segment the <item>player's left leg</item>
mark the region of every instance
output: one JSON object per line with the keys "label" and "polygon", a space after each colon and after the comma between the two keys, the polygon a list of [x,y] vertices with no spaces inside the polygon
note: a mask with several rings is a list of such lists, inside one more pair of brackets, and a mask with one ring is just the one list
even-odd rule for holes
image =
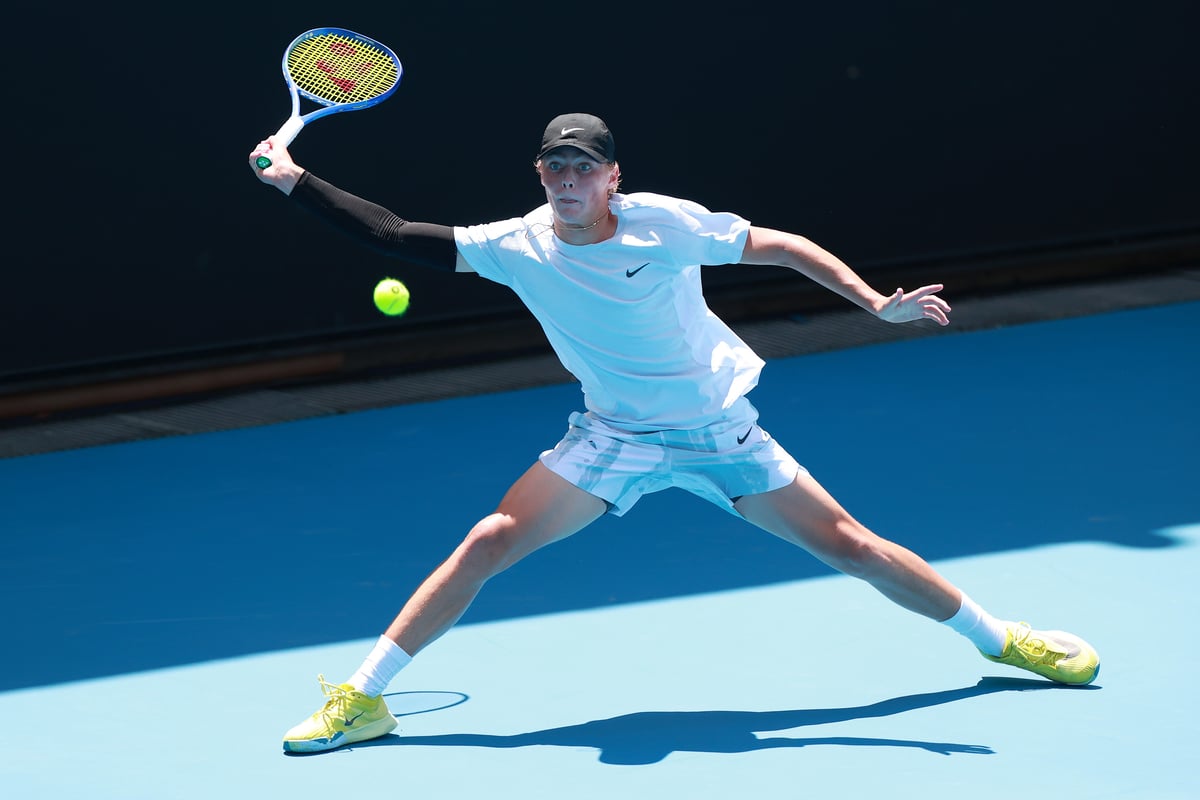
{"label": "player's left leg", "polygon": [[804,549],[839,572],[865,580],[894,602],[905,608],[938,621],[944,621],[954,615],[961,605],[962,593],[915,553],[875,534],[855,519],[809,474],[802,470],[791,484],[773,491],[740,498],[735,505],[736,510],[751,523]]}
{"label": "player's left leg", "polygon": [[1099,659],[1094,649],[1079,637],[1060,631],[1035,631],[1023,623],[1010,623],[992,618],[918,555],[898,544],[880,537],[852,517],[811,475],[802,469],[791,484],[773,491],[741,497],[734,507],[750,523],[803,548],[836,570],[864,580],[900,606],[940,622],[967,636],[988,660],[1017,666],[1062,683],[1089,684],[1098,673]]}

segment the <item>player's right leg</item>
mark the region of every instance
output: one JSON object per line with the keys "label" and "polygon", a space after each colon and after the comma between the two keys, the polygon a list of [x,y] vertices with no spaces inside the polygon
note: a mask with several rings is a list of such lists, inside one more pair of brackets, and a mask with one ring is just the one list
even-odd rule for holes
{"label": "player's right leg", "polygon": [[[535,463],[509,490],[495,511],[477,523],[451,555],[418,587],[381,639],[381,646],[397,645],[404,653],[412,656],[439,637],[461,617],[487,580],[541,547],[574,534],[607,511],[607,503],[575,486],[540,463]],[[282,747],[288,752],[320,752],[385,735],[397,725],[378,690],[350,683],[334,685],[320,679],[327,699],[324,707],[286,733]],[[383,675],[373,682],[384,687],[394,673]]]}
{"label": "player's right leg", "polygon": [[459,619],[487,580],[541,547],[567,537],[582,529],[606,512],[607,506],[604,501],[578,488],[537,461],[508,491],[495,512],[478,522],[448,559],[440,565],[418,589],[387,630],[386,635],[406,651],[413,655],[444,633]]}

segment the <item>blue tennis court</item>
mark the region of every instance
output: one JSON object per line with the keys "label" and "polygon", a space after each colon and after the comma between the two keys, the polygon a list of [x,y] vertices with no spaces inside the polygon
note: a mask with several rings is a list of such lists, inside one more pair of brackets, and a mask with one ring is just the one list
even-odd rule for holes
{"label": "blue tennis court", "polygon": [[[535,554],[489,584],[462,624],[417,657],[386,694],[400,727],[381,740],[313,757],[286,756],[279,747],[282,732],[321,705],[316,675],[344,680],[412,590],[540,451],[556,442],[581,398],[574,385],[558,384],[185,436],[0,459],[0,504],[5,532],[0,587],[8,612],[0,713],[10,726],[0,770],[5,796],[51,798],[303,797],[366,791],[441,798],[971,797],[1190,798],[1200,796],[1191,750],[1200,698],[1189,673],[1200,652],[1189,632],[1200,609],[1193,577],[1200,571],[1200,302],[1179,302],[1075,318],[974,330],[771,360],[753,399],[767,428],[859,518],[884,535],[910,546],[997,615],[1075,631],[1096,645],[1105,665],[1094,686],[1066,689],[984,661],[951,631],[894,607],[873,591],[690,495],[675,490],[651,496],[623,519],[603,519],[577,536]],[[920,432],[921,450],[896,453],[886,445],[896,430]]]}

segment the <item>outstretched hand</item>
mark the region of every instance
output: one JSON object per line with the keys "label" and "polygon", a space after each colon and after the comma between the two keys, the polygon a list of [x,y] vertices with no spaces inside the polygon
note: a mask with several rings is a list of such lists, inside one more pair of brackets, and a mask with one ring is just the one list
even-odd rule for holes
{"label": "outstretched hand", "polygon": [[907,293],[899,287],[876,314],[879,318],[891,323],[902,323],[926,318],[932,319],[942,326],[949,325],[950,305],[935,294],[945,287],[941,284],[933,284]]}

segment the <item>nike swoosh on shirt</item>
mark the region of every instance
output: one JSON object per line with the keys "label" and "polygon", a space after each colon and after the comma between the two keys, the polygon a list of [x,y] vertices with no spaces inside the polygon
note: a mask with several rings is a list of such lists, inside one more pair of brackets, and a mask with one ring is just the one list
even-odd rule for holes
{"label": "nike swoosh on shirt", "polygon": [[632,277],[649,265],[650,262],[647,262],[642,265],[636,268],[631,270],[627,269],[626,274],[627,277]]}
{"label": "nike swoosh on shirt", "polygon": [[753,426],[752,428],[747,430],[747,431],[743,436],[737,437],[737,442],[739,445],[744,444],[747,439],[753,430]]}

